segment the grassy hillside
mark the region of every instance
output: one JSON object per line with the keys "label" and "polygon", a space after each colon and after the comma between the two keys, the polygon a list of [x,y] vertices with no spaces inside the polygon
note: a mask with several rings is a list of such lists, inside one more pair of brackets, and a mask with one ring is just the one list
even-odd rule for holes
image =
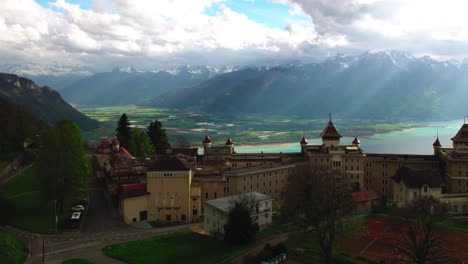
{"label": "grassy hillside", "polygon": [[4,185],[0,186],[0,192],[15,209],[8,219],[8,224],[16,227],[34,232],[45,233],[55,233],[54,205],[53,201],[48,201],[44,199],[44,195],[41,190],[42,182],[38,175],[36,166],[33,166]]}
{"label": "grassy hillside", "polygon": [[19,264],[23,263],[26,257],[27,253],[27,249],[23,242],[11,234],[3,232],[0,232],[0,264]]}

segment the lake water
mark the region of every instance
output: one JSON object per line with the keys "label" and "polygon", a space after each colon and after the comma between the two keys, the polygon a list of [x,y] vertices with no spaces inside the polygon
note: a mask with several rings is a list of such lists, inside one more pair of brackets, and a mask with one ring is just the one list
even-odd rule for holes
{"label": "lake water", "polygon": [[[368,153],[385,153],[418,154],[433,154],[433,149],[432,145],[435,140],[438,131],[440,141],[443,147],[451,147],[453,142],[449,139],[455,135],[463,124],[464,120],[458,120],[439,122],[432,122],[420,123],[424,127],[373,135],[365,137],[359,137],[361,144],[361,148]],[[300,152],[299,137],[297,142],[291,143],[256,145],[234,146],[237,153],[258,153],[262,151],[265,153],[290,152]],[[308,138],[309,144],[313,145],[322,144],[320,135],[316,135],[312,138]],[[342,137],[341,144],[349,146],[355,137]],[[335,124],[339,131],[339,124]]]}

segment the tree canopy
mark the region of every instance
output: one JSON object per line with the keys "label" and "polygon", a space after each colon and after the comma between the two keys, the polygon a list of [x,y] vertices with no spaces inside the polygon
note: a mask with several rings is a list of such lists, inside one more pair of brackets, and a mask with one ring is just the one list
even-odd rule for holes
{"label": "tree canopy", "polygon": [[166,144],[168,143],[168,138],[165,129],[162,128],[162,123],[157,120],[153,120],[148,127],[147,134],[150,139],[153,146],[156,154],[164,154]]}
{"label": "tree canopy", "polygon": [[26,139],[35,137],[41,129],[48,127],[45,123],[35,118],[29,111],[22,107],[9,102],[4,99],[0,98],[0,120],[2,120],[2,124],[0,127],[0,154],[5,153],[9,153],[19,151],[23,149],[23,144]]}
{"label": "tree canopy", "polygon": [[130,123],[128,118],[126,114],[124,113],[119,119],[117,124],[116,133],[117,131],[116,136],[119,141],[121,146],[127,148],[128,148],[130,139],[131,137],[131,132]]}
{"label": "tree canopy", "polygon": [[233,205],[229,212],[228,217],[228,221],[225,227],[225,235],[224,239],[230,243],[239,244],[246,244],[252,241],[255,237],[258,227],[251,215],[251,210],[248,199],[245,197],[241,196],[241,198],[237,200],[233,201]]}
{"label": "tree canopy", "polygon": [[340,172],[323,168],[315,168],[307,164],[297,165],[294,172],[289,177],[288,184],[285,190],[285,203],[283,214],[304,228],[313,227],[316,233],[317,242],[323,254],[324,263],[328,264],[332,263],[332,251],[337,237],[343,230],[344,220],[351,215],[354,206],[351,191],[351,187],[350,183],[344,180]]}
{"label": "tree canopy", "polygon": [[128,149],[134,156],[139,157],[149,157],[154,153],[154,149],[152,144],[147,135],[142,130],[138,129],[134,129],[131,133],[131,135],[129,144]]}
{"label": "tree canopy", "polygon": [[41,134],[41,140],[42,148],[40,153],[39,162],[40,176],[46,178],[43,188],[45,188],[48,200],[57,200],[57,208],[62,211],[74,201],[81,198],[81,191],[86,188],[90,171],[89,161],[86,157],[85,147],[79,127],[71,121],[66,120],[61,122],[55,127],[44,130]]}
{"label": "tree canopy", "polygon": [[451,257],[451,253],[445,244],[446,242],[442,235],[436,229],[437,223],[443,220],[447,217],[447,208],[445,204],[428,197],[429,198],[419,198],[413,201],[409,207],[401,209],[400,213],[408,218],[401,222],[400,233],[394,240],[393,246],[395,250],[395,255],[393,261],[396,263],[421,264],[435,264],[456,263],[457,261]]}

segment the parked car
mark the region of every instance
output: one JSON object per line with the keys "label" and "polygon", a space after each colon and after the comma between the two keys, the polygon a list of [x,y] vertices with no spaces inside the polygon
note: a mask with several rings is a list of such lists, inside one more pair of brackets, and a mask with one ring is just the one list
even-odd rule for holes
{"label": "parked car", "polygon": [[81,219],[81,212],[74,212],[70,218],[68,222],[70,228],[75,228],[79,227],[79,226]]}
{"label": "parked car", "polygon": [[77,205],[73,207],[72,206],[72,211],[84,211],[85,209],[83,205]]}

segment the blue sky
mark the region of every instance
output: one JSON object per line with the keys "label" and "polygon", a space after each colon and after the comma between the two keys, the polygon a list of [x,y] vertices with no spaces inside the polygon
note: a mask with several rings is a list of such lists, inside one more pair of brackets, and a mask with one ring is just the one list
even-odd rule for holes
{"label": "blue sky", "polygon": [[[276,3],[265,0],[228,0],[223,2],[213,4],[213,5],[205,10],[205,14],[212,16],[215,16],[217,12],[221,12],[221,6],[223,5],[236,12],[246,15],[251,20],[271,28],[281,29],[292,22],[306,26],[311,26],[311,19],[306,16],[298,14],[292,15],[288,12],[292,10],[291,6],[284,4]],[[93,3],[93,0],[67,0],[68,3],[75,4],[79,4],[81,9],[85,10],[90,9]],[[50,0],[34,0],[45,8],[50,8],[49,4]],[[52,7],[53,11],[60,11],[58,8]],[[197,0],[188,0],[192,2]]]}
{"label": "blue sky", "polygon": [[283,4],[275,3],[265,0],[229,0],[229,1],[218,3],[214,5],[205,11],[206,14],[213,15],[220,11],[220,6],[224,5],[236,12],[244,14],[250,19],[254,21],[265,25],[271,28],[275,28],[282,29],[293,21],[297,22],[301,20],[301,24],[310,23],[310,18],[302,15],[290,15],[289,12],[292,8],[291,6]]}

